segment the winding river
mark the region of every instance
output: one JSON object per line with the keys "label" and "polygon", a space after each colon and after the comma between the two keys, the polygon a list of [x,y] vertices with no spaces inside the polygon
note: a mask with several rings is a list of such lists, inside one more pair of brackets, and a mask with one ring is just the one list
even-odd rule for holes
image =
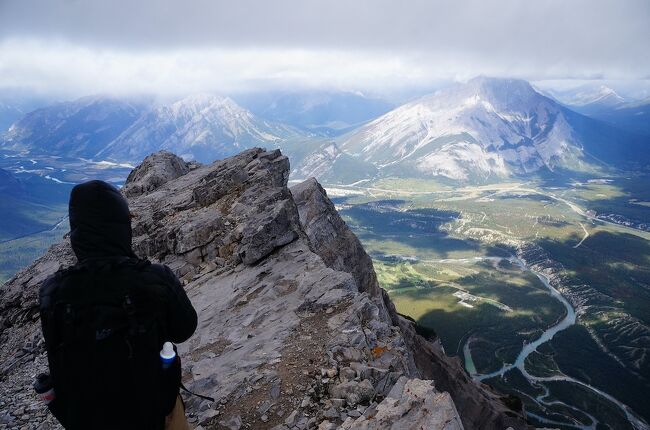
{"label": "winding river", "polygon": [[[477,374],[471,355],[471,336],[466,342],[463,348],[464,356],[467,370],[474,380],[481,381],[499,376],[503,377],[508,371],[517,368],[532,385],[539,386],[544,382],[557,381],[563,381],[578,384],[589,389],[613,403],[619,407],[635,430],[650,430],[649,426],[626,405],[607,393],[586,383],[566,375],[558,375],[546,377],[540,377],[532,375],[525,369],[525,361],[528,356],[544,343],[549,341],[559,332],[575,324],[576,320],[575,311],[569,302],[563,297],[559,291],[552,286],[546,276],[529,268],[521,259],[513,256],[507,260],[536,275],[554,298],[563,304],[566,310],[566,316],[556,324],[545,330],[539,338],[534,341],[523,346],[514,363],[505,365],[499,370],[485,374]],[[548,389],[544,387],[547,394],[534,399],[537,403],[545,405],[562,404],[570,408],[581,412],[591,418],[592,424],[588,426],[576,424],[571,426],[584,430],[593,429],[597,426],[598,422],[595,417],[579,409],[561,402],[547,402],[542,399],[548,394]],[[554,421],[548,420],[531,413],[530,416],[549,424],[562,424]],[[494,258],[488,256],[488,261]]]}

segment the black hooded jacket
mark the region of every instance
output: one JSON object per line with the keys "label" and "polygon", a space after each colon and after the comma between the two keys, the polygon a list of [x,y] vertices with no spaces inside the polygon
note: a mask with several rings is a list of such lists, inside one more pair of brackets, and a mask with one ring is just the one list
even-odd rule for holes
{"label": "black hooded jacket", "polygon": [[[131,217],[127,201],[116,188],[102,181],[95,180],[75,186],[71,193],[69,205],[70,235],[71,246],[78,260],[75,266],[61,270],[43,282],[40,291],[41,320],[55,391],[77,375],[68,372],[66,378],[56,374],[55,367],[66,366],[54,358],[62,337],[62,324],[53,317],[55,306],[72,297],[84,296],[82,300],[95,300],[115,288],[128,286],[148,308],[157,321],[157,348],[163,341],[184,342],[193,334],[197,325],[197,315],[178,279],[167,266],[155,264],[137,258],[131,247]],[[85,422],[89,417],[72,417],[80,424],[70,425],[65,428],[106,428],[97,423]],[[68,411],[83,413],[83,406],[65,405]],[[129,428],[128,421],[134,421],[132,416],[119,428]],[[115,416],[107,411],[106,417]],[[75,369],[64,369],[73,373]]]}
{"label": "black hooded jacket", "polygon": [[127,201],[116,188],[105,182],[97,180],[93,180],[74,187],[71,193],[69,203],[70,241],[74,252],[80,262],[109,258],[124,257],[135,258],[131,245],[132,235],[130,213]]}

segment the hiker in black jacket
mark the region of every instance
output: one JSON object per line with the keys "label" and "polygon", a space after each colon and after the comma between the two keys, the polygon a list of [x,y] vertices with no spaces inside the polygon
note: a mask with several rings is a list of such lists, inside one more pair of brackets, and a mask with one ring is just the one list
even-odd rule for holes
{"label": "hiker in black jacket", "polygon": [[95,180],[75,186],[71,193],[69,205],[70,243],[78,261],[73,267],[61,270],[44,282],[40,291],[40,306],[42,326],[55,398],[48,406],[66,429],[188,429],[179,392],[181,372],[179,358],[170,365],[162,365],[160,352],[165,342],[182,343],[193,334],[197,325],[197,315],[179,281],[168,267],[139,259],[131,249],[131,217],[127,202],[116,188],[104,182]]}

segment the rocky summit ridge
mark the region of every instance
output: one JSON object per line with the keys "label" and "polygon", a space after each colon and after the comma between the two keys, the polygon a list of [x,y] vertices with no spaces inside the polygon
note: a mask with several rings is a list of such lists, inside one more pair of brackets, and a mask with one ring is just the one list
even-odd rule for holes
{"label": "rocky summit ridge", "polygon": [[[209,165],[190,164],[170,153],[154,153],[130,174],[124,189],[133,213],[133,246],[137,255],[169,265],[181,280],[199,315],[199,325],[193,337],[179,347],[184,369],[183,379],[188,389],[214,397],[216,402],[186,396],[189,420],[196,429],[485,429],[528,428],[520,412],[508,409],[500,397],[467,376],[458,360],[447,357],[437,341],[419,336],[414,323],[398,314],[385,291],[380,288],[369,256],[334,208],[324,189],[312,178],[289,189],[289,160],[279,152],[255,148]],[[59,427],[31,392],[31,378],[47,365],[38,317],[37,297],[39,284],[57,269],[75,263],[67,238],[0,288],[0,428],[46,429]]]}

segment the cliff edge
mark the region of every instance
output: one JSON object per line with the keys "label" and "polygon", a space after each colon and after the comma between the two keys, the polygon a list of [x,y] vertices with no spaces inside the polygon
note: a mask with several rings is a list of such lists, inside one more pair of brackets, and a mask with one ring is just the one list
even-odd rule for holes
{"label": "cliff edge", "polygon": [[[496,395],[467,376],[458,360],[447,357],[438,343],[419,336],[413,323],[398,314],[385,291],[380,288],[369,256],[336,211],[323,188],[313,178],[288,189],[289,160],[278,151],[252,149],[205,166],[187,163],[170,153],[154,153],[132,172],[124,188],[133,214],[133,248],[137,255],[169,265],[181,280],[199,315],[199,326],[193,337],[179,347],[184,369],[183,380],[191,390],[215,397],[216,403],[186,396],[189,420],[198,429],[462,429],[485,429],[528,428],[520,413],[508,410]],[[66,239],[0,288],[0,428],[58,428],[31,391],[31,377],[47,367],[38,318],[37,296],[39,284],[53,272],[76,261]]]}

